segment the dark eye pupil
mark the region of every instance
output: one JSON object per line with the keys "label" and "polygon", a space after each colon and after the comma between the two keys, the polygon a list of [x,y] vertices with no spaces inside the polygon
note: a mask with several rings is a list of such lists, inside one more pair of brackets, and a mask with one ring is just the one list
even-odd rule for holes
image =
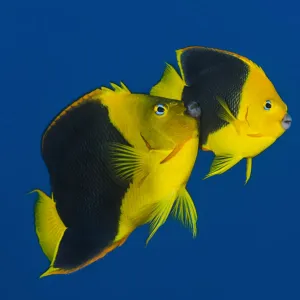
{"label": "dark eye pupil", "polygon": [[162,106],[158,106],[157,110],[159,113],[163,113],[164,112],[164,108]]}
{"label": "dark eye pupil", "polygon": [[266,108],[270,109],[271,107],[271,103],[267,102],[266,104]]}

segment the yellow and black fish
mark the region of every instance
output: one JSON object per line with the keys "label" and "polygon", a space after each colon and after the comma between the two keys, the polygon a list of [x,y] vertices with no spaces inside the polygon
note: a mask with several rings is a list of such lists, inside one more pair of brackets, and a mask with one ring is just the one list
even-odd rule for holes
{"label": "yellow and black fish", "polygon": [[173,99],[182,100],[186,105],[195,101],[199,104],[201,109],[200,128],[200,145],[203,150],[215,153],[215,158],[211,166],[209,174],[205,178],[225,172],[244,158],[247,158],[246,182],[250,179],[252,164],[252,159],[270,146],[290,127],[292,121],[291,117],[287,112],[287,107],[278,94],[274,86],[265,73],[262,68],[247,58],[231,52],[218,49],[195,46],[181,49],[176,51],[181,77],[172,66],[168,64],[161,79],[151,90],[150,94]]}
{"label": "yellow and black fish", "polygon": [[172,212],[186,225],[190,227],[195,237],[197,216],[193,201],[185,188],[195,162],[199,147],[198,118],[201,111],[193,103],[186,109],[183,102],[141,94],[132,94],[123,83],[119,86],[112,84],[114,91],[103,87],[85,95],[62,111],[51,123],[43,134],[41,152],[49,173],[51,190],[51,198],[40,190],[35,190],[38,194],[38,200],[35,207],[35,226],[41,248],[50,261],[50,268],[40,276],[71,273],[84,267],[103,257],[109,252],[122,245],[133,231],[143,224],[150,223],[150,233],[147,243]]}

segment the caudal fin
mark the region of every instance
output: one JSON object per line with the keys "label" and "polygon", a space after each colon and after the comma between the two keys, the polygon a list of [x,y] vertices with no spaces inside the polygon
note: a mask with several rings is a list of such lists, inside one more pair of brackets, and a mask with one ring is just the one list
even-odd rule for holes
{"label": "caudal fin", "polygon": [[38,237],[39,243],[44,253],[52,264],[53,259],[55,258],[58,247],[66,229],[66,226],[64,225],[57,212],[55,203],[53,197],[51,198],[42,191],[37,189],[31,192],[31,193],[35,192],[39,195],[35,206],[34,216],[35,214],[35,227],[36,233]]}

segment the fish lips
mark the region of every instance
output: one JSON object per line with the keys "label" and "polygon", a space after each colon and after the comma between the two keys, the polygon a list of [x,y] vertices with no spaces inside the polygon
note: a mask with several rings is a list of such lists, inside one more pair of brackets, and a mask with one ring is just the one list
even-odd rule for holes
{"label": "fish lips", "polygon": [[284,130],[288,130],[290,127],[292,122],[292,118],[287,112],[283,118],[281,122],[281,126],[282,126]]}
{"label": "fish lips", "polygon": [[190,116],[194,118],[199,119],[201,115],[201,108],[198,102],[194,101],[192,101],[187,104],[185,104],[186,109],[185,113]]}

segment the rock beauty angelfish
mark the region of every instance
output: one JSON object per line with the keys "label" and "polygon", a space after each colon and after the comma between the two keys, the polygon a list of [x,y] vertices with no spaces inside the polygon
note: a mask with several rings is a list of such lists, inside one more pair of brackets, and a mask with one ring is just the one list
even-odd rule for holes
{"label": "rock beauty angelfish", "polygon": [[122,82],[120,87],[112,83],[113,89],[102,87],[83,96],[63,110],[51,123],[42,135],[41,152],[50,177],[51,198],[39,189],[32,191],[39,193],[35,208],[35,223],[36,233],[42,250],[50,261],[50,266],[40,277],[57,274],[69,274],[82,268],[105,256],[109,252],[122,245],[133,231],[143,224],[150,223],[150,233],[147,243],[171,213],[192,230],[193,236],[196,236],[197,213],[193,201],[185,188],[194,165],[199,147],[198,118],[201,112],[198,106],[192,103],[186,108],[183,102],[141,94],[132,94]]}
{"label": "rock beauty angelfish", "polygon": [[205,151],[211,151],[216,154],[209,171],[205,178],[224,173],[243,159],[247,158],[246,184],[251,176],[252,159],[269,147],[290,127],[292,120],[291,116],[287,113],[288,107],[278,94],[274,86],[261,67],[246,57],[228,51],[198,46],[192,46],[177,50],[176,55],[181,77],[171,64],[167,64],[161,79],[151,88],[150,95],[180,100],[187,104],[196,101],[201,107],[200,129],[200,148]]}

